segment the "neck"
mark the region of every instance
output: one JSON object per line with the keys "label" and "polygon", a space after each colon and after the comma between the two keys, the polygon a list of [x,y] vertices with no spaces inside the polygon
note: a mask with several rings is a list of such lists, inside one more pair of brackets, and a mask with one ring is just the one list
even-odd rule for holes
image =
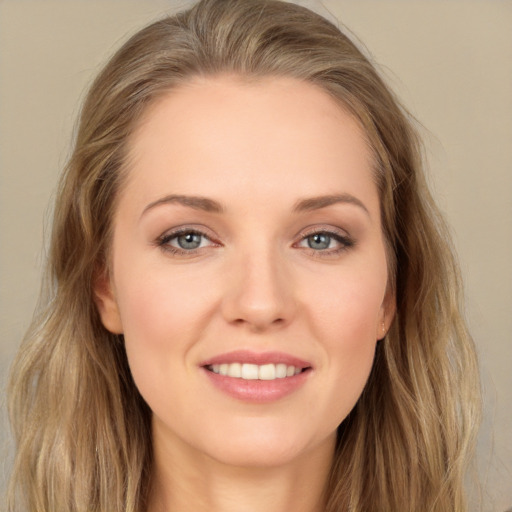
{"label": "neck", "polygon": [[279,466],[267,467],[242,467],[226,465],[203,454],[199,456],[186,446],[176,447],[176,443],[166,449],[162,446],[155,445],[154,482],[148,512],[238,512],[242,510],[246,512],[283,512],[291,510],[295,512],[321,512],[325,510],[325,488],[331,466],[334,449],[334,439],[328,439],[323,444],[300,456],[300,458]]}

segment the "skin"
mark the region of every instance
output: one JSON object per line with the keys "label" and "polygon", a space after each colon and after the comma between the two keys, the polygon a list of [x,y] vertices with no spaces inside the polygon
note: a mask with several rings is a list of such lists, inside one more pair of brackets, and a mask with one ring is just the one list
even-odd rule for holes
{"label": "skin", "polygon": [[[137,386],[153,412],[155,479],[150,511],[299,511],[322,511],[324,486],[332,460],[337,427],[353,408],[369,376],[377,340],[384,336],[394,314],[394,300],[388,290],[388,275],[377,188],[373,179],[371,153],[359,124],[320,88],[291,79],[275,78],[249,82],[229,75],[195,81],[172,91],[147,110],[131,141],[128,176],[120,195],[114,222],[110,276],[97,281],[97,303],[105,328],[124,335],[129,362]],[[200,364],[209,358],[242,348],[253,352],[278,351],[306,360],[311,366],[304,384],[288,396],[266,403],[243,402],[215,388]],[[199,249],[183,250],[173,232],[177,227],[202,232]],[[215,201],[223,211],[207,211],[194,205],[164,199],[171,195],[197,196]],[[296,210],[300,200],[336,195],[339,200],[333,204],[314,203]],[[332,232],[326,248],[314,245],[313,233]]]}

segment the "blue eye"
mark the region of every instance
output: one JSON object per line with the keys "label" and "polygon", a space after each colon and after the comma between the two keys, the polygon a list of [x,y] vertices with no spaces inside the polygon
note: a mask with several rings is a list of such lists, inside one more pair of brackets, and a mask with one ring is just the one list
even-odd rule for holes
{"label": "blue eye", "polygon": [[188,233],[184,234],[174,237],[173,241],[175,241],[178,246],[182,249],[187,250],[193,250],[199,248],[201,245],[203,235],[193,232]]}
{"label": "blue eye", "polygon": [[311,235],[306,238],[307,242],[309,248],[317,250],[324,250],[329,248],[331,243],[331,236],[325,233],[316,233]]}
{"label": "blue eye", "polygon": [[206,246],[215,245],[204,233],[191,229],[183,229],[165,234],[158,239],[158,245],[166,251],[177,254],[184,254],[191,253]]}
{"label": "blue eye", "polygon": [[335,232],[327,231],[317,231],[305,235],[298,244],[299,247],[311,250],[319,255],[332,256],[348,249],[354,245],[354,241],[347,235]]}

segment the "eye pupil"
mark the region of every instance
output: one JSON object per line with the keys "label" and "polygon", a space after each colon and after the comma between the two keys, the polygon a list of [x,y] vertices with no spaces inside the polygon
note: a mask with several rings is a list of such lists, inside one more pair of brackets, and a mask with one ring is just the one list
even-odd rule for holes
{"label": "eye pupil", "polygon": [[326,234],[322,233],[317,233],[308,237],[308,246],[313,249],[327,249],[330,244],[330,236]]}
{"label": "eye pupil", "polygon": [[177,242],[180,248],[189,250],[198,248],[201,244],[202,235],[195,233],[187,233],[177,237]]}

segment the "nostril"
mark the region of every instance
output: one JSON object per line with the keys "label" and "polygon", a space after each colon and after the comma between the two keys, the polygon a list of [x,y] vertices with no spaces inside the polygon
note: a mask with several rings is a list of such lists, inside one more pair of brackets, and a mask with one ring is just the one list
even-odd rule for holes
{"label": "nostril", "polygon": [[273,320],[271,318],[270,320],[263,318],[237,318],[233,320],[233,324],[242,326],[246,326],[252,330],[256,332],[263,331],[270,327],[277,326],[283,326],[286,322],[285,318],[280,317]]}

